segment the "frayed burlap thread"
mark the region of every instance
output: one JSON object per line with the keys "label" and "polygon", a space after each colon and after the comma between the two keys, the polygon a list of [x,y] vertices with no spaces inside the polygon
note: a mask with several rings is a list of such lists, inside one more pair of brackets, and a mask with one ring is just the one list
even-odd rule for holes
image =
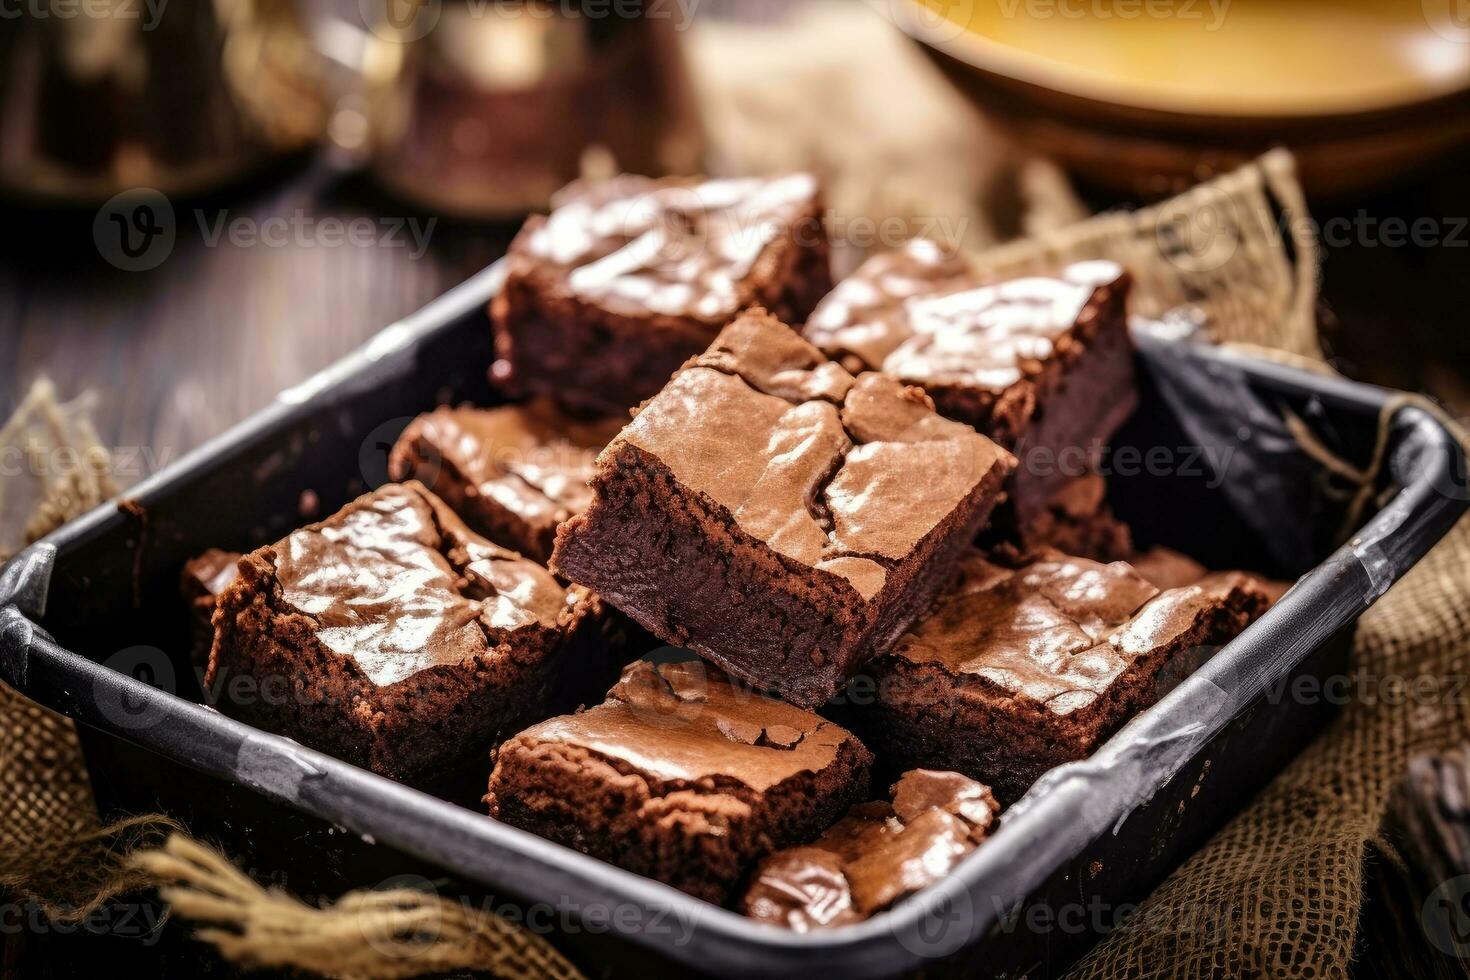
{"label": "frayed burlap thread", "polygon": [[46,377],[37,378],[0,431],[0,445],[18,466],[13,466],[0,483],[0,530],[23,529],[23,539],[0,538],[0,556],[7,556],[21,545],[37,540],[66,521],[89,510],[118,493],[119,487],[112,474],[112,454],[100,443],[91,420],[96,398],[88,392],[69,402],[61,403],[54,384]]}
{"label": "frayed burlap thread", "polygon": [[1107,257],[1126,267],[1135,279],[1130,304],[1132,312],[1155,317],[1184,306],[1199,309],[1217,339],[1253,344],[1312,358],[1321,358],[1316,325],[1320,248],[1290,153],[1279,149],[1167,201],[1134,211],[1101,214],[1057,231],[1003,245],[976,255],[976,262],[989,277],[1000,278],[1054,270],[1067,262]]}
{"label": "frayed burlap thread", "polygon": [[[1346,976],[1354,947],[1366,848],[1375,838],[1385,804],[1410,754],[1447,748],[1470,737],[1465,697],[1405,698],[1403,688],[1421,679],[1446,684],[1470,670],[1470,526],[1462,524],[1362,619],[1354,652],[1355,696],[1335,725],[1220,833],[1151,894],[1127,925],[1100,945],[1074,971],[1080,978],[1252,976],[1315,978]],[[98,882],[64,867],[88,864],[112,873],[89,901],[147,878],[163,880],[176,917],[205,924],[200,934],[241,964],[273,964],[343,976],[402,977],[457,968],[520,970],[523,976],[575,976],[568,964],[538,937],[423,893],[354,893],[321,910],[253,884],[218,855],[180,836],[127,862],[117,858],[131,840],[96,824],[79,750],[67,722],[0,689],[0,860],[10,877],[0,884],[28,895],[53,883],[35,872],[46,869],[79,895]],[[1317,250],[1289,155],[1275,152],[1241,171],[1219,178],[1183,198],[1128,215],[1107,215],[978,256],[981,266],[996,276],[1051,267],[1062,261],[1106,256],[1126,264],[1136,276],[1139,309],[1155,314],[1182,304],[1202,309],[1216,338],[1275,348],[1298,364],[1320,356],[1315,329]],[[151,817],[125,831],[158,833]]]}
{"label": "frayed burlap thread", "polygon": [[582,975],[548,943],[496,915],[417,890],[353,891],[326,908],[314,908],[278,890],[262,888],[215,851],[183,836],[172,836],[161,849],[133,856],[129,868],[163,884],[159,892],[176,916],[199,924],[195,936],[214,945],[225,958],[247,968],[287,968],[351,980],[390,980],[458,970],[472,970],[498,977],[576,980]]}
{"label": "frayed burlap thread", "polygon": [[1354,695],[1340,719],[1233,821],[1159,887],[1141,907],[1139,918],[1108,938],[1073,972],[1075,978],[1257,976],[1301,979],[1348,976],[1362,901],[1365,859],[1410,756],[1427,751],[1442,751],[1470,740],[1470,712],[1457,682],[1470,668],[1470,526],[1463,522],[1360,620],[1353,658]]}
{"label": "frayed burlap thread", "polygon": [[[1128,923],[1098,946],[1070,974],[1076,980],[1229,977],[1331,978],[1348,976],[1354,954],[1367,855],[1410,755],[1460,745],[1470,738],[1470,709],[1459,684],[1470,665],[1470,525],[1463,521],[1360,620],[1352,660],[1353,694],[1340,719],[1240,814],[1148,897]],[[1325,373],[1315,326],[1319,248],[1289,153],[1278,151],[1168,202],[1133,213],[1101,215],[1058,233],[1000,247],[976,259],[994,277],[1051,268],[1062,262],[1105,256],[1126,265],[1137,279],[1135,311],[1154,315],[1183,304],[1200,309],[1215,339],[1250,348],[1250,353]],[[1418,407],[1437,413],[1435,407],[1417,398]],[[1464,442],[1466,435],[1439,413]]]}
{"label": "frayed burlap thread", "polygon": [[145,877],[124,866],[123,857],[136,848],[157,846],[169,833],[182,829],[176,822],[160,815],[141,816],[103,827],[98,819],[76,733],[70,721],[22,697],[0,683],[0,890],[40,907],[51,919],[77,922],[110,899],[149,883]]}
{"label": "frayed burlap thread", "polygon": [[[1070,975],[1077,980],[1225,977],[1334,978],[1350,974],[1370,846],[1392,853],[1377,835],[1389,800],[1412,754],[1443,750],[1470,740],[1470,709],[1460,683],[1470,667],[1470,525],[1463,521],[1360,620],[1352,660],[1353,695],[1338,721],[1243,811],[1148,897],[1128,923],[1098,946]],[[1053,267],[1063,261],[1107,256],[1127,266],[1137,278],[1137,311],[1156,314],[1180,304],[1200,308],[1216,339],[1250,346],[1253,354],[1324,372],[1314,321],[1317,296],[1317,244],[1289,154],[1279,150],[1173,201],[1129,214],[1098,216],[1057,234],[1002,247],[977,257],[985,271],[997,277]],[[1422,399],[1413,400],[1424,410],[1439,411]],[[1465,433],[1439,413],[1465,443]]]}
{"label": "frayed burlap thread", "polygon": [[[78,921],[110,899],[147,883],[143,876],[124,867],[121,856],[138,846],[155,846],[179,826],[164,816],[141,816],[104,828],[98,820],[73,722],[22,697],[0,683],[0,890],[34,904],[55,920]],[[0,429],[0,448],[24,465],[10,467],[0,482],[0,529],[20,528],[20,533],[0,543],[0,552],[31,542],[116,493],[109,451],[100,443],[90,418],[94,400],[89,394],[63,403],[49,379],[38,378]]]}
{"label": "frayed burlap thread", "polygon": [[[117,896],[163,882],[162,896],[179,918],[213,923],[197,933],[230,959],[251,967],[284,967],[341,977],[396,978],[467,968],[503,977],[562,980],[581,976],[548,942],[493,914],[411,891],[353,892],[326,909],[313,909],[279,892],[259,888],[214,851],[183,836],[184,827],[162,814],[138,815],[106,826],[99,820],[74,723],[0,685],[0,892],[34,905],[55,921],[79,921]],[[90,416],[94,400],[88,395],[62,404],[50,380],[38,379],[0,430],[0,447],[18,448],[26,463],[0,481],[0,527],[24,527],[18,544],[29,543],[116,494],[111,454],[99,443]]]}

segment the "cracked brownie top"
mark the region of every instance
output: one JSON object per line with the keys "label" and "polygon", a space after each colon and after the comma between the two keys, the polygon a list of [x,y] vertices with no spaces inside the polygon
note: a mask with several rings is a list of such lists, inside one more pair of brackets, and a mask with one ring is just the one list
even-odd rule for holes
{"label": "cracked brownie top", "polygon": [[911,383],[963,385],[998,394],[1040,369],[1040,365],[1054,355],[1100,290],[1126,288],[1126,275],[1120,266],[1103,260],[1068,265],[1057,278],[1023,277],[985,286],[967,263],[931,241],[918,239],[899,250],[872,257],[820,302],[805,325],[805,338],[853,370],[880,370]]}
{"label": "cracked brownie top", "polygon": [[1138,658],[1192,637],[1213,615],[1228,609],[1250,615],[1263,609],[1268,600],[1250,577],[1240,573],[1216,573],[1185,587],[1160,591],[1125,562],[1103,564],[1045,549],[1016,570],[994,565],[975,553],[963,562],[961,584],[941,601],[935,612],[901,640],[891,655],[915,663],[937,665],[952,675],[977,679],[1004,696],[1029,699],[1061,717],[1093,703]]}
{"label": "cracked brownie top", "polygon": [[657,458],[685,488],[706,496],[728,512],[739,528],[784,556],[844,578],[869,600],[883,588],[889,566],[902,560],[986,479],[1014,467],[1014,457],[968,426],[941,418],[923,393],[875,372],[855,377],[764,311],[753,311],[728,324],[707,352],[692,361],[644,406],[607,452],[627,443]]}
{"label": "cracked brownie top", "polygon": [[353,660],[370,681],[382,688],[436,665],[455,664],[486,654],[520,629],[556,629],[564,611],[582,594],[568,591],[544,568],[471,533],[455,515],[416,481],[389,485],[357,499],[327,520],[295,531],[274,547],[274,566],[281,604],[313,621],[315,636],[327,649]]}
{"label": "cracked brownie top", "polygon": [[844,729],[810,712],[731,683],[721,672],[698,661],[658,664],[638,660],[629,666],[604,703],[576,714],[551,719],[522,732],[515,741],[527,743],[565,743],[583,748],[658,783],[683,785],[708,780],[734,780],[759,793],[803,772],[821,772],[833,764],[843,743],[857,741]]}
{"label": "cracked brownie top", "polygon": [[654,314],[690,317],[717,325],[753,300],[753,275],[767,247],[780,238],[800,234],[822,238],[817,180],[801,173],[773,178],[694,180],[674,178],[658,180],[628,174],[600,183],[574,183],[555,196],[552,215],[530,217],[512,249],[513,262],[523,256],[560,279],[571,294],[632,317]]}

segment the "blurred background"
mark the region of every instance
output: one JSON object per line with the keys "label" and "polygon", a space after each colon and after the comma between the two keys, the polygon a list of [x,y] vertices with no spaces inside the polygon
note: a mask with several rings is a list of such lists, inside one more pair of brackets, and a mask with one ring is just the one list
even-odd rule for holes
{"label": "blurred background", "polygon": [[566,0],[508,3],[485,0],[24,0],[0,33],[0,351],[0,405],[12,405],[33,376],[47,371],[64,394],[91,388],[104,396],[102,443],[179,453],[215,433],[499,256],[525,214],[571,177],[624,169],[651,172],[819,170],[827,179],[836,235],[851,252],[893,244],[919,229],[973,248],[1172,193],[1280,142],[1298,153],[1324,247],[1322,329],[1337,366],[1356,377],[1431,393],[1470,413],[1469,348],[1460,307],[1470,290],[1470,201],[1463,148],[1470,129],[1470,24],[1452,0],[983,0]]}
{"label": "blurred background", "polygon": [[[41,374],[66,398],[87,392],[99,442],[132,460],[124,485],[175,459],[499,257],[524,218],[569,179],[620,172],[740,174],[812,169],[824,177],[842,264],[921,232],[972,251],[1169,196],[1281,144],[1296,153],[1323,251],[1319,321],[1334,366],[1359,379],[1434,394],[1458,417],[1470,416],[1470,338],[1463,326],[1470,293],[1470,7],[1457,0],[276,0],[14,0],[0,6],[0,407],[8,413]],[[213,967],[191,955],[167,970],[154,950],[82,933],[6,935],[3,974],[72,976],[95,956],[154,975],[196,975]]]}

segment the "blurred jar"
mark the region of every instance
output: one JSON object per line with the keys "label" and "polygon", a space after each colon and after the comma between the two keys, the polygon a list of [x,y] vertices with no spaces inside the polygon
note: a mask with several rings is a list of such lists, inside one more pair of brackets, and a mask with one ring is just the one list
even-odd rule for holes
{"label": "blurred jar", "polygon": [[378,8],[363,58],[362,121],[334,119],[333,138],[347,145],[360,138],[374,176],[392,192],[441,212],[477,218],[510,216],[545,207],[551,194],[574,177],[624,171],[652,174],[693,173],[702,167],[703,140],[688,74],[678,42],[678,4],[644,4],[634,0],[505,0],[364,0],[363,8]]}
{"label": "blurred jar", "polygon": [[293,0],[89,0],[79,3],[40,0],[11,9],[0,30],[0,188],[23,197],[93,203],[129,187],[147,186],[169,193],[199,193],[236,178],[280,155],[304,147],[319,137],[325,120],[314,53],[302,29]]}

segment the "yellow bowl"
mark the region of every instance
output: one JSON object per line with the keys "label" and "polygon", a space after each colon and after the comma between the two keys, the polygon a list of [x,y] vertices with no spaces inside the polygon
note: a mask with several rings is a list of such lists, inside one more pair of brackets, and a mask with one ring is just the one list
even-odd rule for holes
{"label": "yellow bowl", "polygon": [[1470,4],[1463,0],[887,0],[886,8],[966,94],[1033,146],[1100,185],[1144,196],[1165,195],[1279,144],[1296,152],[1308,189],[1321,196],[1351,193],[1409,174],[1470,143]]}

